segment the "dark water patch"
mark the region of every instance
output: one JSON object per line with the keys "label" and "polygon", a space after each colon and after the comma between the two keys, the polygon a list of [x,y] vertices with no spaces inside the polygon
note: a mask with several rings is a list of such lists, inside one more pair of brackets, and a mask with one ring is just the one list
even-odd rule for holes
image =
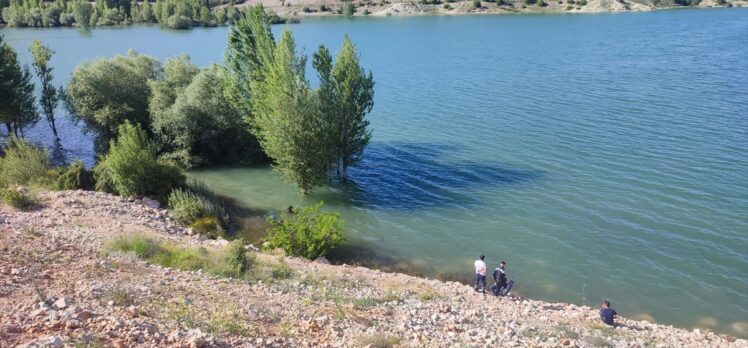
{"label": "dark water patch", "polygon": [[516,168],[511,166],[487,162],[468,161],[460,160],[460,156],[466,149],[455,145],[412,143],[373,143],[366,149],[365,154],[359,166],[349,170],[350,180],[343,182],[342,187],[352,204],[365,208],[408,211],[443,207],[468,208],[477,206],[481,203],[473,194],[473,190],[495,187],[526,185],[542,179],[547,174],[540,170]]}

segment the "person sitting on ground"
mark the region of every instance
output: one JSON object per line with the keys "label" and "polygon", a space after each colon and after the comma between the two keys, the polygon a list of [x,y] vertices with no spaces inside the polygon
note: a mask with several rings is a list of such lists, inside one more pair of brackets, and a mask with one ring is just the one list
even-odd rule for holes
{"label": "person sitting on ground", "polygon": [[502,290],[507,286],[507,279],[505,271],[505,267],[506,265],[505,261],[501,261],[499,267],[496,268],[493,273],[494,284],[491,287],[491,289],[496,296],[500,295]]}
{"label": "person sitting on ground", "polygon": [[607,300],[605,300],[600,311],[600,317],[603,322],[608,325],[615,326],[614,319],[617,314],[615,310],[610,307],[610,302]]}
{"label": "person sitting on ground", "polygon": [[484,261],[485,256],[481,254],[479,260],[476,260],[474,264],[475,268],[475,290],[485,293],[486,279],[486,265]]}

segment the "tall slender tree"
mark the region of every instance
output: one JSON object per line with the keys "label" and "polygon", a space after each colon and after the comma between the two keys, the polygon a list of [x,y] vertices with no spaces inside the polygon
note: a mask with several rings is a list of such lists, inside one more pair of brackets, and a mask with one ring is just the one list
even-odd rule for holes
{"label": "tall slender tree", "polygon": [[309,194],[314,187],[325,183],[327,179],[327,154],[319,150],[325,135],[322,128],[319,102],[304,76],[306,58],[296,55],[295,43],[290,31],[285,29],[275,50],[274,60],[268,67],[263,84],[252,90],[254,94],[253,104],[255,128],[258,139],[266,152],[274,161],[274,169],[287,180],[295,184],[303,195]]}
{"label": "tall slender tree", "polygon": [[358,54],[350,38],[346,35],[341,49],[337,54],[334,64],[328,50],[323,45],[314,56],[313,64],[319,75],[320,81],[319,97],[327,131],[331,136],[330,142],[327,147],[332,164],[337,170],[338,174],[342,179],[346,178],[348,168],[357,164],[360,160],[365,148],[369,143],[371,138],[371,132],[368,128],[369,122],[366,116],[373,109],[374,95],[374,81],[371,72],[367,74],[360,65]]}
{"label": "tall slender tree", "polygon": [[0,34],[0,122],[4,123],[8,132],[18,136],[23,137],[23,130],[28,127],[33,125],[39,120],[39,116],[35,106],[34,87],[28,67],[22,69],[18,61],[16,52],[10,46],[5,43]]}
{"label": "tall slender tree", "polygon": [[59,138],[55,123],[54,111],[59,103],[59,95],[56,87],[52,84],[53,76],[52,74],[53,68],[49,66],[49,62],[52,56],[55,52],[47,46],[43,45],[39,40],[34,40],[29,49],[33,58],[33,66],[37,76],[41,83],[41,94],[40,103],[42,111],[46,118],[56,138]]}

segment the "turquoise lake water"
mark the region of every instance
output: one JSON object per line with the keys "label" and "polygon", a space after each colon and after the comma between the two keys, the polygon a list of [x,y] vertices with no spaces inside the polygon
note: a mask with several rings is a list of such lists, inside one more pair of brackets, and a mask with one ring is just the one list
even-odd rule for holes
{"label": "turquoise lake water", "polygon": [[[374,138],[360,166],[351,171],[351,184],[322,189],[305,201],[266,168],[211,169],[193,172],[219,193],[235,198],[245,206],[262,211],[325,200],[329,208],[345,216],[351,252],[406,263],[433,275],[442,273],[471,275],[472,260],[485,253],[490,267],[505,259],[518,293],[535,298],[596,306],[604,298],[611,299],[619,314],[687,327],[703,327],[748,338],[748,9],[717,9],[628,14],[574,15],[472,16],[403,18],[309,19],[290,27],[306,53],[312,53],[321,42],[336,51],[345,32],[358,44],[364,66],[374,72],[377,90],[371,119]],[[71,29],[3,29],[6,39],[30,63],[26,47],[36,37],[58,51],[52,61],[58,83],[65,84],[74,66],[84,60],[124,53],[129,48],[164,59],[186,51],[198,65],[221,62],[228,28],[175,31],[155,27],[139,26],[83,32]],[[68,121],[62,121],[62,151],[68,158],[82,158],[93,164],[91,139]],[[51,144],[49,128],[42,122],[29,133],[31,139]]]}

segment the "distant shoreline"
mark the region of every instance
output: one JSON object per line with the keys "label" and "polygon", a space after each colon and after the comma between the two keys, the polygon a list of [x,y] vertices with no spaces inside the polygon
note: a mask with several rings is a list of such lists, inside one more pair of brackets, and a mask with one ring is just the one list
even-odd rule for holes
{"label": "distant shoreline", "polygon": [[[480,1],[482,7],[476,8],[473,1],[441,2],[437,4],[426,4],[415,2],[388,2],[384,0],[378,4],[358,4],[352,17],[409,17],[432,16],[494,15],[530,14],[592,14],[646,12],[652,12],[666,10],[692,9],[729,8],[739,8],[748,7],[748,0],[705,0],[694,6],[655,6],[631,0],[542,0],[545,5],[541,7],[534,5],[526,5],[524,0],[520,1],[509,1],[500,6],[495,2]],[[327,3],[340,5],[339,1],[300,0],[298,5],[286,6],[280,6],[269,4],[263,4],[266,8],[273,11],[286,20],[286,24],[296,24],[305,18],[321,17],[330,18],[336,17],[345,18],[347,17],[336,12],[334,6]],[[7,28],[24,29],[31,28],[35,29],[54,28],[79,28],[74,26],[30,27],[26,26],[12,27],[5,23],[0,23],[0,30]],[[129,27],[135,25],[160,25],[156,23],[142,23],[138,22],[99,26],[103,28],[112,28]],[[253,2],[238,5],[237,7],[245,7],[257,4]],[[321,12],[319,7],[328,6],[328,11]],[[651,2],[651,0],[642,0],[642,2]],[[189,28],[200,28],[200,25]],[[440,0],[425,0],[429,1],[442,1]],[[265,0],[259,2],[271,2]],[[528,0],[534,2],[539,0]]]}

